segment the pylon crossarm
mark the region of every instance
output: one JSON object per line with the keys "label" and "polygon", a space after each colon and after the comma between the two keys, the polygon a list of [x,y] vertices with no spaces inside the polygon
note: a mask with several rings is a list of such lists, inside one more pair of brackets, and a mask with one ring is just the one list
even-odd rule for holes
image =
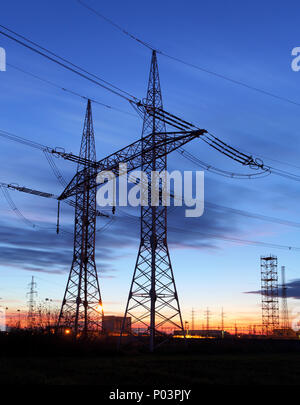
{"label": "pylon crossarm", "polygon": [[[28,194],[34,195],[42,197],[47,198],[58,200],[59,196],[54,194],[37,190],[22,186],[12,183],[8,183],[0,182],[0,187],[3,187],[9,189],[14,190]],[[65,203],[74,208],[75,208],[76,204],[75,200],[68,199],[63,201],[65,202]],[[105,214],[98,210],[94,210],[97,217],[98,216],[109,218],[109,215]]]}
{"label": "pylon crossarm", "polygon": [[15,190],[29,194],[35,195],[47,198],[57,199],[59,197],[53,194],[40,191],[32,189],[14,184],[10,184],[1,182],[0,185],[2,187]]}
{"label": "pylon crossarm", "polygon": [[[207,130],[200,130],[190,131],[186,133],[180,132],[178,136],[175,131],[168,135],[162,134],[162,138],[153,143],[151,143],[152,134],[149,135],[131,144],[120,150],[97,162],[90,164],[97,170],[91,174],[88,173],[88,168],[86,168],[76,173],[76,174],[60,196],[59,197],[60,201],[77,194],[75,193],[87,182],[96,179],[98,172],[105,171],[112,171],[116,177],[119,176],[119,163],[127,163],[127,171],[128,173],[140,167],[146,163],[151,163],[153,159],[153,152],[155,149],[155,154],[157,159],[166,155],[179,148],[189,142],[203,135]],[[53,151],[58,155],[68,160],[69,154]],[[97,187],[97,183],[89,185],[92,188]],[[147,141],[149,142],[150,146],[144,146]],[[72,155],[72,160],[74,160],[74,155]],[[81,163],[79,159],[77,163]]]}
{"label": "pylon crossarm", "polygon": [[[202,129],[197,129],[192,131],[160,132],[155,133],[156,138],[158,139],[154,145],[151,141],[152,133],[142,139],[135,142],[125,147],[101,160],[97,162],[79,156],[72,153],[67,153],[58,149],[54,149],[50,152],[64,159],[96,169],[107,170],[112,170],[108,167],[117,159],[117,165],[120,161],[122,162],[137,156],[141,155],[141,142],[148,143],[151,145],[147,148],[143,148],[143,153],[150,152],[162,145],[166,145],[171,142],[174,142],[174,138],[178,140],[183,139],[191,134],[198,136],[202,135],[207,131]],[[84,176],[85,169],[77,173],[77,177]]]}

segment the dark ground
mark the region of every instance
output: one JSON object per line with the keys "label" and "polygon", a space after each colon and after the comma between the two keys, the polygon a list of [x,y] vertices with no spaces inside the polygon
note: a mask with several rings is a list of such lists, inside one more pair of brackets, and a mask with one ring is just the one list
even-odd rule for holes
{"label": "dark ground", "polygon": [[76,384],[111,385],[118,386],[131,385],[139,386],[143,385],[160,386],[163,382],[165,386],[198,386],[202,384],[247,385],[257,385],[274,384],[278,386],[283,385],[300,385],[300,341],[235,339],[215,340],[205,340],[189,342],[187,349],[181,341],[172,342],[168,345],[162,346],[160,350],[153,355],[144,351],[138,347],[129,347],[118,354],[115,349],[115,342],[107,341],[83,342],[75,344],[71,339],[59,339],[54,336],[35,336],[22,334],[10,335],[1,334],[0,339],[0,380],[2,384]]}

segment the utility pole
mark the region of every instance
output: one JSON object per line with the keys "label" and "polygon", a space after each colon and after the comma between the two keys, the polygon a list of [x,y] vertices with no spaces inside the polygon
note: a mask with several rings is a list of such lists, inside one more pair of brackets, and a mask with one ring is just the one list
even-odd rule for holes
{"label": "utility pole", "polygon": [[[162,194],[160,188],[159,205],[151,204],[151,187],[148,191],[149,206],[141,206],[140,244],[124,317],[121,335],[124,330],[126,317],[130,316],[132,320],[132,325],[144,327],[149,336],[149,348],[152,353],[155,348],[155,337],[162,335],[160,330],[164,325],[175,329],[184,330],[177,292],[169,252],[167,240],[167,207],[162,204]],[[147,107],[144,114],[142,134],[142,146],[144,150],[155,145],[157,141],[164,140],[166,136],[166,124],[160,117],[163,107],[156,52],[153,49],[146,101]],[[166,146],[164,155],[159,157],[155,147],[152,150],[152,158],[150,163],[142,160],[142,169],[147,175],[149,180],[153,171],[161,172],[167,169],[167,151]],[[152,133],[150,139],[145,137]],[[142,158],[147,156],[143,153]]]}
{"label": "utility pole", "polygon": [[29,329],[33,329],[36,325],[36,312],[35,314],[36,308],[36,303],[35,299],[37,295],[36,286],[36,284],[34,280],[34,276],[33,275],[30,283],[29,286],[29,292],[26,294],[29,296],[28,303],[28,312],[27,321],[28,327]]}
{"label": "utility pole", "polygon": [[285,279],[285,266],[281,266],[282,288],[282,329],[283,329],[285,333],[287,333],[289,329],[289,317],[288,313],[287,296],[287,289]]}
{"label": "utility pole", "polygon": [[74,337],[80,336],[87,337],[89,332],[97,333],[102,330],[102,319],[103,313],[101,296],[95,260],[96,205],[96,181],[97,169],[88,162],[96,162],[96,153],[93,126],[91,104],[90,100],[88,100],[79,157],[80,159],[77,166],[77,180],[78,186],[76,190],[73,260],[66,288],[58,321],[58,331],[66,327],[71,329]]}

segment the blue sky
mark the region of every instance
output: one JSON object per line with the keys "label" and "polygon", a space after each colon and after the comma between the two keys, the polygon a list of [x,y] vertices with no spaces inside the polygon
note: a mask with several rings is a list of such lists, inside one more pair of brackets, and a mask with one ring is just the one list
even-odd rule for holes
{"label": "blue sky", "polygon": [[[151,5],[136,1],[126,2],[120,1],[102,2],[86,0],[89,5],[162,51],[225,76],[299,102],[300,73],[291,71],[291,49],[300,45],[298,16],[300,7],[294,0],[276,4],[270,1],[245,4],[237,1],[201,3],[196,1],[152,1]],[[229,237],[300,247],[298,229],[207,209],[202,217],[193,222],[184,220],[182,212],[170,214],[169,240],[172,260],[184,318],[190,320],[191,308],[195,308],[197,318],[202,320],[207,306],[212,310],[212,318],[217,320],[223,306],[228,318],[247,322],[260,315],[259,295],[243,293],[260,289],[259,257],[271,253],[278,255],[279,265],[286,265],[288,282],[299,279],[298,252],[245,245],[208,238],[195,232],[207,232]],[[94,104],[93,109],[97,156],[101,158],[139,138],[142,123],[125,101],[86,81],[5,38],[0,35],[0,46],[6,49],[8,67],[6,72],[0,72],[0,107],[1,129],[46,145],[61,147],[78,154],[86,105],[84,101],[14,69],[12,65],[65,87],[130,113],[126,114]],[[263,159],[266,164],[299,174],[299,106],[269,97],[176,62],[159,55],[158,60],[165,109],[208,130],[225,141]],[[13,0],[2,5],[0,23],[81,66],[140,98],[145,98],[151,53],[84,8],[75,0],[45,2]],[[54,202],[11,191],[12,198],[25,216],[40,227],[34,229],[22,223],[9,208],[4,198],[0,200],[1,223],[0,256],[0,295],[10,308],[26,308],[26,288],[32,274],[36,276],[40,300],[49,297],[59,301],[62,297],[72,256],[72,238],[70,234],[55,235],[56,207]],[[228,179],[205,172],[205,200],[222,205],[299,222],[299,183],[276,176],[253,180]],[[138,248],[138,221],[129,223],[118,209],[114,223],[97,237],[97,254],[103,300],[108,313],[123,313]],[[57,194],[62,190],[41,152],[1,139],[1,182],[12,182]],[[218,154],[199,141],[195,141],[185,148],[205,162],[230,171],[245,173],[246,169]],[[169,169],[197,170],[191,163],[175,153],[169,158]],[[72,210],[67,207],[62,211],[62,227],[72,232]],[[57,164],[68,180],[76,168],[72,164],[57,160]],[[290,299],[290,305],[296,313],[300,308],[298,300]],[[187,232],[175,232],[172,228],[182,228]],[[99,220],[98,228],[105,224],[105,220]]]}

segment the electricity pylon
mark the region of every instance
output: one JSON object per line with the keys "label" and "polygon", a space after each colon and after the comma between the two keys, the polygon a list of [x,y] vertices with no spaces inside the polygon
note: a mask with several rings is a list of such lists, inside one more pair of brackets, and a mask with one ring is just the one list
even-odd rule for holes
{"label": "electricity pylon", "polygon": [[[175,282],[167,242],[167,207],[161,204],[162,196],[160,195],[158,207],[153,205],[141,206],[141,213],[140,244],[122,327],[121,336],[124,330],[126,317],[131,317],[133,327],[144,330],[150,337],[150,351],[154,351],[156,335],[162,335],[160,328],[165,327],[171,327],[175,329],[184,330]],[[166,126],[163,120],[157,119],[156,114],[163,109],[162,99],[156,53],[154,50],[152,56],[146,103],[147,108],[145,108],[142,133],[142,148],[146,149],[154,146],[156,142],[166,138]],[[142,160],[142,169],[151,180],[151,171],[163,172],[167,167],[167,153],[158,158],[155,147],[152,151],[152,159],[149,163]],[[148,191],[148,201],[151,201],[150,191]],[[150,133],[151,137],[145,138]]]}
{"label": "electricity pylon", "polygon": [[[176,150],[195,139],[203,138],[207,144],[232,159],[244,165],[263,168],[263,163],[254,161],[252,157],[238,151],[206,131],[162,109],[162,105],[156,55],[153,51],[149,83],[146,102],[136,99],[128,100],[138,113],[143,114],[144,121],[142,138],[128,145],[97,162],[84,157],[52,149],[51,153],[70,161],[84,165],[77,172],[57,200],[68,202],[72,196],[78,198],[86,189],[90,191],[97,186],[96,180],[97,172],[110,171],[116,176],[120,176],[119,169],[120,163],[127,163],[127,174],[140,167],[149,173],[153,170],[160,171],[166,168],[166,155]],[[138,256],[124,318],[129,315],[138,328],[144,325],[150,337],[150,350],[153,351],[155,336],[163,333],[159,329],[168,325],[183,331],[183,326],[170,258],[167,243],[167,209],[161,205],[142,208],[141,229],[141,241]],[[72,267],[62,308],[62,313],[71,313],[77,303],[76,287],[80,292],[82,281],[79,273],[75,271],[74,282],[72,276]],[[177,130],[165,132],[165,124]],[[86,208],[79,206],[75,203],[80,212],[85,212]],[[71,290],[75,291],[70,294],[71,299],[67,301],[68,295]],[[85,234],[89,234],[88,225],[85,229]],[[83,239],[80,231],[79,243]],[[83,262],[88,257],[83,254]],[[92,300],[98,294],[91,295]],[[59,323],[63,325],[62,319],[62,315]],[[29,190],[35,194],[40,192]],[[68,316],[64,315],[64,319],[68,320]],[[73,250],[76,252],[76,242]],[[100,291],[99,302],[101,306]],[[84,300],[87,307],[88,301]],[[94,227],[94,221],[90,224]],[[160,194],[159,200],[163,199]],[[125,322],[123,321],[123,332]],[[81,299],[79,294],[79,304]]]}
{"label": "electricity pylon", "polygon": [[281,273],[282,281],[281,285],[282,293],[282,328],[286,334],[288,332],[290,327],[289,322],[288,308],[287,301],[287,289],[285,279],[285,266],[281,266]]}
{"label": "electricity pylon", "polygon": [[224,322],[225,314],[222,306],[221,315],[221,331],[224,331]]}
{"label": "electricity pylon", "polygon": [[33,275],[30,283],[29,286],[29,292],[26,294],[29,296],[28,301],[28,309],[27,322],[28,328],[32,329],[36,326],[36,317],[35,319],[36,313],[36,301],[35,299],[37,295],[36,286],[36,284],[34,280],[34,276]]}
{"label": "electricity pylon", "polygon": [[206,319],[206,330],[209,331],[210,329],[210,318],[211,312],[207,306],[207,310],[205,311]]}
{"label": "electricity pylon", "polygon": [[96,162],[96,153],[92,118],[91,103],[88,99],[79,158],[81,159],[77,166],[77,172],[78,186],[76,190],[75,201],[74,249],[73,254],[73,260],[63,300],[58,322],[58,329],[65,327],[70,328],[75,336],[79,335],[84,336],[91,332],[99,332],[102,328],[102,320],[103,314],[101,297],[95,259],[96,204],[96,169],[86,162]]}

